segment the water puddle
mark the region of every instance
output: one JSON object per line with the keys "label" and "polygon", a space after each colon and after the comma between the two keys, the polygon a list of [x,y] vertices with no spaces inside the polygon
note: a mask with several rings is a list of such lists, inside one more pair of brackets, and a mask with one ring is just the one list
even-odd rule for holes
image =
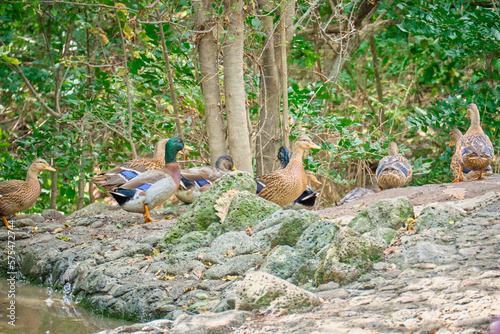
{"label": "water puddle", "polygon": [[[56,292],[49,288],[36,286],[20,282],[16,282],[15,288],[11,288],[10,284],[6,278],[0,278],[0,333],[45,334],[58,334],[62,333],[81,334],[94,333],[106,329],[110,329],[131,323],[123,320],[115,320],[92,314],[78,307],[67,295]],[[13,313],[15,314],[15,321],[11,320],[14,318]],[[14,290],[15,297],[12,295]]]}

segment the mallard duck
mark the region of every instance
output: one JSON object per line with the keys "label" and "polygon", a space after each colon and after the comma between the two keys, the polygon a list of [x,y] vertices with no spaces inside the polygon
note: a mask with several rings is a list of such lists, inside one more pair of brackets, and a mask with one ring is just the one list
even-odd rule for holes
{"label": "mallard duck", "polygon": [[[310,209],[314,206],[319,193],[317,193],[311,188],[309,184],[312,183],[318,185],[322,185],[322,183],[317,180],[314,174],[310,171],[305,171],[308,180],[308,184],[306,188],[302,194],[294,201],[286,205],[286,208],[291,209]],[[281,146],[278,151],[278,154],[276,160],[280,162],[280,169],[284,169],[290,161],[290,153],[286,146]]]}
{"label": "mallard duck", "polygon": [[293,149],[293,153],[289,163],[285,168],[277,170],[256,178],[257,184],[257,193],[262,197],[279,205],[283,208],[285,205],[294,201],[306,190],[308,179],[303,166],[302,158],[305,150],[310,148],[319,149],[321,147],[313,143],[311,139],[306,136],[301,136],[295,141]]}
{"label": "mallard duck", "polygon": [[25,210],[31,207],[36,201],[40,194],[41,190],[40,184],[37,178],[38,173],[42,171],[56,171],[44,159],[35,159],[31,164],[28,169],[26,181],[16,180],[9,180],[0,183],[0,214],[6,227],[10,230],[12,229],[7,220],[6,217]]}
{"label": "mallard duck", "polygon": [[222,155],[217,159],[215,167],[207,166],[197,167],[181,170],[181,180],[180,185],[176,193],[177,198],[186,203],[191,203],[204,191],[210,188],[213,182],[232,170],[236,170],[232,158],[227,155]]}
{"label": "mallard duck", "polygon": [[134,178],[140,174],[148,170],[161,169],[165,164],[164,155],[165,157],[165,145],[169,139],[164,138],[157,142],[155,149],[153,158],[141,158],[126,162],[119,165],[90,179],[95,185],[103,188],[108,191],[120,186]]}
{"label": "mallard duck", "polygon": [[375,176],[377,185],[381,188],[381,190],[401,187],[406,185],[411,181],[412,175],[412,168],[407,159],[401,155],[399,155],[399,151],[396,142],[390,142],[388,149],[388,156],[387,156],[380,160]]}
{"label": "mallard duck", "polygon": [[165,164],[161,170],[149,170],[139,175],[110,192],[121,207],[125,210],[131,212],[144,213],[144,223],[155,221],[150,216],[149,210],[161,204],[174,194],[179,186],[181,177],[178,163],[176,161],[176,154],[184,148],[183,141],[178,137],[173,137],[166,143],[165,150]]}
{"label": "mallard duck", "polygon": [[494,149],[489,137],[485,134],[481,127],[479,111],[476,104],[472,103],[468,105],[466,117],[470,117],[471,121],[471,124],[468,130],[457,143],[456,148],[456,153],[458,153],[458,162],[460,163],[458,175],[455,181],[460,182],[463,178],[464,169],[480,173],[475,179],[480,179],[484,177],[493,159]]}
{"label": "mallard duck", "polygon": [[[452,158],[450,165],[450,169],[455,178],[454,183],[464,181],[469,181],[474,180],[479,178],[481,171],[471,171],[464,167],[462,161],[460,153],[456,150]],[[448,146],[452,147],[460,141],[463,135],[459,129],[454,129],[449,134],[450,138],[450,142]],[[492,175],[493,171],[490,164],[484,172],[483,171],[483,176],[486,177]],[[462,174],[460,177],[460,168],[462,168]]]}

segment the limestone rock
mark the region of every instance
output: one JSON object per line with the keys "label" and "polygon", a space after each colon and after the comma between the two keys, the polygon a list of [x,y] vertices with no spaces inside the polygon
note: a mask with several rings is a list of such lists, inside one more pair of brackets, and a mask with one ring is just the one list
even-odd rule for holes
{"label": "limestone rock", "polygon": [[364,233],[379,227],[388,227],[396,230],[405,226],[406,220],[409,218],[413,218],[414,214],[413,206],[407,198],[403,197],[398,197],[400,198],[385,199],[378,201],[361,211],[348,225],[350,227],[354,230],[360,233]]}
{"label": "limestone rock", "polygon": [[237,290],[238,298],[236,301],[236,310],[258,310],[263,312],[277,314],[285,314],[308,310],[315,306],[319,305],[320,301],[316,295],[298,287],[275,276],[261,271],[249,272]]}
{"label": "limestone rock", "polygon": [[209,279],[219,279],[224,277],[228,275],[233,276],[243,275],[250,269],[263,261],[263,256],[257,255],[248,254],[232,257],[226,262],[222,264],[218,264],[214,265],[209,269],[205,273],[205,277]]}
{"label": "limestone rock", "polygon": [[226,174],[215,182],[210,189],[204,192],[194,201],[189,210],[182,214],[171,229],[169,229],[165,236],[165,240],[167,244],[173,244],[178,243],[178,239],[189,232],[194,231],[205,230],[208,226],[214,222],[219,222],[220,218],[216,215],[216,211],[214,207],[218,198],[227,191],[233,189],[237,189],[240,191],[248,191],[255,194],[256,188],[256,184],[251,175],[247,172],[239,171]]}
{"label": "limestone rock", "polygon": [[333,222],[320,220],[313,223],[306,228],[299,238],[295,246],[296,250],[310,258],[312,254],[317,253],[324,247],[330,244],[338,230],[337,226]]}
{"label": "limestone rock", "polygon": [[301,266],[305,259],[301,255],[295,248],[286,245],[282,245],[277,247],[270,253],[269,253],[261,267],[262,271],[269,273],[278,277],[285,280],[291,278],[295,273],[297,269]]}
{"label": "limestone rock", "polygon": [[245,322],[246,319],[251,316],[251,313],[246,311],[239,311],[232,310],[219,313],[208,313],[189,316],[184,317],[175,322],[173,327],[167,332],[170,334],[183,334],[188,333],[205,334],[220,333],[220,334],[233,332],[233,327],[238,327]]}
{"label": "limestone rock", "polygon": [[417,221],[415,228],[416,231],[419,232],[427,228],[436,227],[452,226],[456,222],[466,217],[466,213],[464,210],[457,207],[453,205],[444,204],[440,203],[436,203],[427,206],[423,209]]}
{"label": "limestone rock", "polygon": [[359,233],[348,227],[342,227],[336,234],[332,243],[327,250],[325,258],[315,274],[315,286],[332,281],[342,284],[346,284],[352,282],[371,269],[373,262],[383,259],[382,247],[369,240]]}
{"label": "limestone rock", "polygon": [[250,226],[253,226],[272,214],[282,208],[280,206],[272,202],[266,200],[256,195],[247,191],[243,191],[236,194],[231,201],[227,215],[222,223],[221,227],[224,232],[238,230],[243,230]]}
{"label": "limestone rock", "polygon": [[319,215],[315,212],[303,209],[304,210],[288,210],[281,218],[280,222],[281,226],[275,240],[272,242],[272,246],[279,245],[284,245],[295,246],[299,238],[306,229],[313,223],[320,220]]}
{"label": "limestone rock", "polygon": [[396,230],[386,227],[380,227],[365,233],[362,235],[380,245],[381,247],[386,248],[390,245],[391,241],[399,234]]}

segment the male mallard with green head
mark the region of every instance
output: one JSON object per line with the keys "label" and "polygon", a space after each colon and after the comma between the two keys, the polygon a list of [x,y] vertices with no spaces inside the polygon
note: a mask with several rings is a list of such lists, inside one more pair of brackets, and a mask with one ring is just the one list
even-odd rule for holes
{"label": "male mallard with green head", "polygon": [[213,182],[232,170],[236,170],[232,158],[228,155],[222,155],[217,159],[215,167],[207,166],[197,167],[181,170],[181,180],[179,188],[176,193],[177,198],[186,203],[191,203],[204,191],[210,188]]}
{"label": "male mallard with green head", "polygon": [[305,172],[302,160],[305,149],[320,149],[321,147],[313,143],[309,137],[305,136],[301,136],[295,141],[293,148],[293,153],[289,163],[285,168],[277,170],[256,178],[257,184],[257,193],[262,197],[279,205],[283,208],[285,205],[294,201],[305,191],[308,182],[308,178]]}
{"label": "male mallard with green head", "polygon": [[103,188],[108,191],[120,186],[134,178],[140,174],[148,170],[161,169],[165,164],[164,156],[165,154],[165,145],[168,140],[167,138],[162,139],[156,144],[153,158],[141,158],[126,162],[119,165],[90,179],[95,185]]}
{"label": "male mallard with green head", "polygon": [[468,105],[466,117],[471,118],[471,124],[468,130],[461,138],[458,142],[456,148],[456,152],[461,160],[461,164],[457,178],[455,181],[459,183],[463,177],[464,168],[470,171],[475,171],[480,172],[476,179],[480,179],[484,177],[493,159],[494,149],[489,137],[485,134],[481,127],[479,111],[476,104],[472,103]]}
{"label": "male mallard with green head", "polygon": [[412,168],[405,156],[399,155],[398,145],[394,142],[390,142],[388,149],[388,156],[384,157],[379,163],[375,176],[377,184],[382,190],[401,187],[406,185],[411,181],[412,175]]}
{"label": "male mallard with green head", "polygon": [[7,220],[6,217],[25,210],[31,207],[36,201],[40,194],[41,190],[40,184],[37,178],[38,173],[42,171],[56,171],[44,159],[35,159],[31,164],[28,170],[26,181],[16,180],[9,180],[0,183],[0,214],[6,227],[10,230],[12,229]]}
{"label": "male mallard with green head", "polygon": [[176,154],[184,148],[184,142],[178,137],[173,137],[165,144],[165,154],[164,158],[165,164],[161,170],[149,170],[140,174],[124,184],[110,192],[121,207],[125,210],[131,212],[144,213],[144,223],[155,221],[150,217],[149,210],[163,203],[174,194],[179,186],[181,177],[179,166],[176,160]]}

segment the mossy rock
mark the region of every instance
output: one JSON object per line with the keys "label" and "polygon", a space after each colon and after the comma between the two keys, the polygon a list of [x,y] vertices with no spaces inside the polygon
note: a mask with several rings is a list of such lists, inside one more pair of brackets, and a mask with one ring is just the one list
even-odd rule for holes
{"label": "mossy rock", "polygon": [[275,240],[272,241],[272,247],[279,245],[288,245],[293,247],[297,242],[299,238],[308,227],[315,222],[320,221],[320,216],[315,212],[302,209],[304,210],[286,210],[284,215],[282,215],[280,220],[281,226]]}
{"label": "mossy rock", "polygon": [[363,234],[363,236],[374,241],[376,243],[385,248],[389,246],[392,241],[398,234],[399,233],[395,230],[387,227],[380,227],[373,230]]}
{"label": "mossy rock", "polygon": [[210,189],[204,192],[194,201],[189,210],[182,214],[165,236],[166,245],[178,243],[178,239],[188,232],[204,230],[211,224],[215,222],[220,222],[220,218],[216,215],[216,211],[214,207],[218,198],[224,193],[232,189],[237,189],[240,191],[248,191],[252,193],[256,193],[256,184],[253,178],[249,173],[241,171],[237,171],[225,175],[215,182]]}
{"label": "mossy rock", "polygon": [[295,246],[298,252],[302,253],[306,256],[310,257],[314,254],[318,253],[321,249],[331,243],[334,237],[338,230],[337,226],[331,221],[325,221],[321,220],[315,222],[308,226],[299,238]]}
{"label": "mossy rock", "polygon": [[360,233],[365,233],[380,227],[387,227],[396,230],[405,226],[407,219],[414,217],[414,210],[412,205],[408,199],[404,197],[398,197],[400,198],[386,199],[378,201],[361,211],[348,225],[350,227],[354,230]]}
{"label": "mossy rock", "polygon": [[248,191],[243,191],[236,194],[231,201],[227,215],[222,223],[221,229],[222,227],[223,232],[239,230],[243,230],[258,223],[275,212],[281,210],[280,206],[272,202],[266,200]]}
{"label": "mossy rock", "polygon": [[285,245],[281,245],[272,250],[265,259],[261,267],[261,270],[276,276],[282,279],[286,280],[292,277],[296,271],[298,267],[301,266],[305,259],[292,247]]}
{"label": "mossy rock", "polygon": [[450,227],[455,226],[455,223],[463,219],[467,216],[466,212],[462,209],[455,206],[440,203],[436,203],[427,206],[423,209],[418,218],[415,228],[416,231],[419,232],[425,229],[435,227]]}
{"label": "mossy rock", "polygon": [[332,243],[327,250],[326,256],[314,276],[314,282],[316,286],[332,281],[342,284],[346,284],[352,282],[371,269],[373,262],[383,260],[383,247],[369,240],[362,235],[348,227],[343,227],[337,232]]}

